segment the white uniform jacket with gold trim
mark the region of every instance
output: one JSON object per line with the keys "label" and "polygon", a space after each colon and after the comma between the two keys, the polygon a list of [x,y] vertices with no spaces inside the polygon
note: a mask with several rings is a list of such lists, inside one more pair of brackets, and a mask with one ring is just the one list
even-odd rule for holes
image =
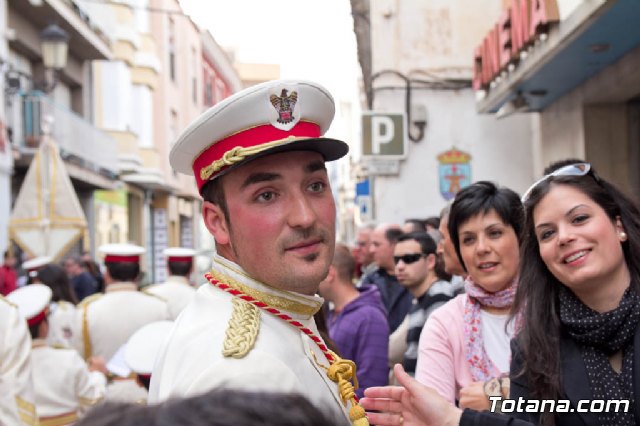
{"label": "white uniform jacket with gold trim", "polygon": [[74,347],[87,359],[92,356],[99,356],[109,361],[121,346],[126,343],[130,336],[141,327],[152,322],[171,319],[167,303],[158,297],[138,291],[136,284],[128,282],[108,284],[104,295],[93,295],[85,299],[78,305],[74,335],[75,342]]}
{"label": "white uniform jacket with gold trim", "polygon": [[48,316],[49,328],[49,332],[47,338],[47,344],[56,347],[60,347],[71,348],[73,343],[73,334],[75,325],[76,313],[76,308],[72,303],[65,301],[59,301],[50,303],[50,312]]}
{"label": "white uniform jacket with gold trim", "polygon": [[26,322],[18,313],[18,309],[0,295],[0,425],[35,425],[37,421],[34,400],[32,377],[31,352],[31,341]]}
{"label": "white uniform jacket with gold trim", "polygon": [[166,300],[169,306],[171,317],[171,319],[176,319],[179,314],[190,301],[193,298],[196,291],[190,284],[187,278],[179,276],[170,275],[165,283],[152,285],[145,288],[145,291],[156,295]]}
{"label": "white uniform jacket with gold trim", "polygon": [[73,422],[88,409],[103,398],[106,386],[106,378],[101,372],[90,372],[85,362],[74,349],[54,348],[48,346],[44,340],[36,339],[33,343],[32,358],[36,408],[40,421],[41,426],[69,424]]}
{"label": "white uniform jacket with gold trim", "polygon": [[[259,311],[259,327],[253,347],[241,358],[223,356],[223,347],[229,323],[235,308],[232,295],[206,283],[199,288],[193,301],[184,309],[157,358],[152,376],[148,403],[156,403],[174,396],[184,396],[195,395],[214,388],[222,387],[253,391],[295,392],[303,395],[321,409],[344,421],[339,424],[350,424],[347,411],[341,402],[337,385],[328,378],[325,369],[330,365],[315,343],[297,328],[266,311]],[[221,276],[220,281],[235,281],[246,294],[250,294],[295,319],[319,336],[313,316],[322,305],[324,299],[274,289],[249,278],[239,266],[219,256],[214,256],[214,273]]]}

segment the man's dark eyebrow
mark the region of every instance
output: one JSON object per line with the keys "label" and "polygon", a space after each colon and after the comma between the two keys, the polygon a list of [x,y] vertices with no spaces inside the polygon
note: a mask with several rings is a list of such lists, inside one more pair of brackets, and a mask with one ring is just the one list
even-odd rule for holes
{"label": "man's dark eyebrow", "polygon": [[321,170],[327,171],[326,170],[325,162],[323,161],[318,160],[308,164],[305,168],[306,173],[312,173]]}
{"label": "man's dark eyebrow", "polygon": [[[242,184],[240,188],[241,190],[252,184],[268,181],[273,181],[282,178],[281,174],[275,173],[263,172],[260,172],[249,175],[246,179]],[[305,168],[305,172],[312,173],[321,170],[325,170],[326,172],[326,167],[324,161],[314,161],[308,164]]]}
{"label": "man's dark eyebrow", "polygon": [[255,183],[263,182],[268,181],[273,181],[283,177],[279,174],[275,173],[262,172],[258,172],[260,173],[255,173],[248,176],[242,184],[240,188],[241,190],[246,188],[246,187]]}

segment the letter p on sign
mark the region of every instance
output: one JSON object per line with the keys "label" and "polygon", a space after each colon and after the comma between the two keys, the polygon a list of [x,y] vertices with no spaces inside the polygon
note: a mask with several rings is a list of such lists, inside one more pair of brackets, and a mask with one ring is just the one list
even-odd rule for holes
{"label": "letter p on sign", "polygon": [[405,142],[406,140],[405,135],[404,114],[398,113],[390,113],[364,112],[362,118],[362,155],[379,158],[404,158],[406,154]]}
{"label": "letter p on sign", "polygon": [[371,116],[372,153],[377,155],[381,153],[380,146],[384,144],[388,144],[392,142],[395,128],[393,120],[387,116]]}

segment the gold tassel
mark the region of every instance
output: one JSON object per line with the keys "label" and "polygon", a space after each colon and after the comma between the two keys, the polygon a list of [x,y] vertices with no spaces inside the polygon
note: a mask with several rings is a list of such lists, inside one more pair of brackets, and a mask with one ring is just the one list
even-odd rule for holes
{"label": "gold tassel", "polygon": [[[335,362],[331,364],[327,372],[328,377],[333,381],[337,383],[340,391],[340,395],[343,403],[346,406],[347,401],[351,402],[351,407],[349,411],[349,416],[351,421],[354,426],[369,426],[365,411],[358,403],[355,397],[354,390],[358,388],[358,384],[356,376],[356,367],[354,361],[342,359],[332,352],[332,356],[335,358]],[[353,384],[349,381],[353,378]]]}
{"label": "gold tassel", "polygon": [[356,402],[351,408],[349,412],[349,416],[354,426],[370,426],[364,409]]}

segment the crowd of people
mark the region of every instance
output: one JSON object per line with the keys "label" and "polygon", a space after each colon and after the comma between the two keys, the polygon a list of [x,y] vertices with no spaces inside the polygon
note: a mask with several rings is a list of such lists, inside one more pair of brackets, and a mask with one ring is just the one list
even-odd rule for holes
{"label": "crowd of people", "polygon": [[[0,307],[10,319],[4,325],[16,328],[10,331],[21,336],[8,339],[1,365],[3,389],[12,397],[0,413],[0,425],[37,424],[45,426],[73,424],[100,401],[146,403],[152,366],[158,347],[152,344],[154,335],[142,334],[147,326],[165,324],[159,339],[166,336],[167,326],[190,300],[184,294],[193,296],[195,288],[190,281],[195,250],[181,248],[169,248],[164,251],[169,277],[166,282],[148,286],[139,291],[140,257],[146,249],[130,244],[110,244],[98,248],[104,257],[104,272],[78,257],[70,257],[61,262],[55,262],[49,257],[37,257],[23,263],[26,274],[26,285],[17,284],[0,302]],[[22,327],[16,324],[22,318]]]}
{"label": "crowd of people", "polygon": [[[497,183],[480,180],[459,191],[438,217],[408,218],[402,223],[363,224],[351,246],[335,241],[335,207],[324,162],[344,157],[348,149],[344,142],[323,137],[334,115],[334,103],[326,90],[313,82],[277,81],[248,88],[208,110],[183,132],[171,149],[170,162],[175,171],[193,175],[203,198],[202,220],[217,244],[212,270],[191,284],[194,250],[175,248],[165,250],[170,279],[140,290],[140,258],[146,249],[129,243],[101,246],[102,269],[89,259],[69,256],[62,264],[46,258],[23,264],[29,282],[21,286],[12,254],[6,252],[0,278],[0,332],[1,424],[80,425],[174,424],[195,425],[251,424],[342,425],[634,425],[640,417],[635,401],[640,337],[640,260],[640,212],[635,202],[579,158],[552,163],[523,196]],[[567,410],[511,410],[507,401],[567,401]],[[578,410],[582,401],[627,401],[627,410]]]}
{"label": "crowd of people", "polygon": [[[499,377],[485,381],[482,387],[484,407],[472,404],[479,399],[461,394],[456,402],[440,391],[437,384],[413,379],[397,365],[395,370],[401,385],[366,389],[362,405],[370,410],[370,420],[379,425],[409,425],[430,424],[459,425],[636,425],[639,413],[635,400],[637,378],[636,345],[640,340],[638,325],[638,270],[637,245],[640,241],[640,218],[637,204],[612,184],[596,174],[591,165],[578,159],[560,161],[549,166],[544,177],[525,192],[517,209],[522,211],[521,220],[519,265],[515,284],[517,288],[510,302],[510,318],[505,332],[509,333],[509,323],[515,332],[511,342],[508,382]],[[527,409],[509,410],[508,415],[478,410],[489,407],[489,397],[497,397],[496,401],[555,402],[565,401],[565,408]],[[622,407],[608,410],[587,405],[596,401],[622,403]],[[484,183],[480,182],[460,191],[451,208],[454,212],[464,198],[464,192]],[[464,245],[470,242],[459,225],[458,244]],[[450,220],[448,229],[453,237],[457,233]],[[467,266],[465,256],[460,257]]]}

